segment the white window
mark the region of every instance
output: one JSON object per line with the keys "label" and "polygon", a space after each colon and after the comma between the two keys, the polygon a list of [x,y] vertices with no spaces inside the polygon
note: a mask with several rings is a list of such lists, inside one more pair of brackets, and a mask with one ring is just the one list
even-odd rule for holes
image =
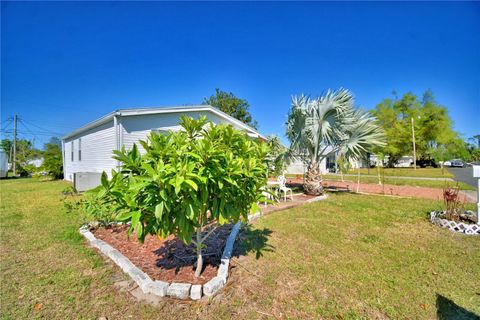
{"label": "white window", "polygon": [[74,141],[71,141],[71,160],[73,163],[74,159]]}

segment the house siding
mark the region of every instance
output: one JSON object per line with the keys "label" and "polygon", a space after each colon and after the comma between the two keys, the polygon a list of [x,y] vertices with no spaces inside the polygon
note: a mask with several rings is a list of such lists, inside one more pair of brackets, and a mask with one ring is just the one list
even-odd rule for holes
{"label": "house siding", "polygon": [[[120,117],[119,123],[121,128],[120,139],[122,145],[127,149],[131,149],[135,142],[139,148],[140,152],[145,152],[138,142],[140,140],[146,140],[151,131],[162,130],[178,130],[179,128],[180,117],[187,116],[197,119],[202,115],[206,116],[208,120],[209,120],[216,124],[223,123],[231,124],[235,127],[232,123],[225,120],[210,112],[198,111],[191,112],[184,112],[161,114],[138,115],[132,116]],[[241,129],[239,126],[237,129]]]}
{"label": "house siding", "polygon": [[[244,130],[244,128],[237,124],[227,120],[208,110],[200,110],[196,111],[178,112],[152,114],[130,115],[115,115],[113,119],[108,122],[64,139],[63,144],[64,170],[64,180],[73,181],[74,173],[100,173],[105,171],[110,175],[111,169],[117,168],[118,162],[112,158],[112,151],[121,148],[121,145],[130,150],[135,142],[141,153],[145,153],[143,149],[138,143],[139,140],[146,140],[152,130],[179,130],[180,116],[188,116],[197,119],[203,115],[209,120],[216,124],[223,123],[229,124],[240,130]],[[78,159],[78,153],[79,139],[81,139],[81,160]],[[74,145],[74,160],[71,159],[72,141]]]}
{"label": "house siding", "polygon": [[[94,128],[76,136],[64,140],[64,180],[73,181],[73,174],[79,172],[101,172],[105,171],[109,172],[116,167],[116,161],[112,157],[112,152],[116,147],[116,136],[113,120],[107,123]],[[78,147],[79,147],[78,139],[81,139],[81,160],[79,161]],[[73,163],[71,157],[72,145],[72,141],[74,144],[74,160]]]}

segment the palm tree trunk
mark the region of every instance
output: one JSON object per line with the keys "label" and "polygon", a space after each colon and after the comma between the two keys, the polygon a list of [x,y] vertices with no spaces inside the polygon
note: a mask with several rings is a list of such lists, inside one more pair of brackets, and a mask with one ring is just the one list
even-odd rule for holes
{"label": "palm tree trunk", "polygon": [[322,184],[322,179],[320,170],[319,165],[317,162],[314,162],[310,163],[307,169],[304,186],[304,190],[306,194],[311,195],[320,195],[324,192]]}

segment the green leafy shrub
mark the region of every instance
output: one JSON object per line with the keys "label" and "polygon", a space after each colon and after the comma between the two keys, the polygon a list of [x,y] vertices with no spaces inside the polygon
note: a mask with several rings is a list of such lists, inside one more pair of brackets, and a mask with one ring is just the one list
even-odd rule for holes
{"label": "green leafy shrub", "polygon": [[62,153],[60,141],[58,138],[52,138],[49,143],[44,145],[44,152],[43,156],[44,158],[43,167],[46,172],[55,179],[59,179],[63,178],[63,166]]}
{"label": "green leafy shrub", "polygon": [[62,192],[63,196],[63,205],[65,210],[69,213],[74,213],[82,215],[83,222],[88,222],[89,225],[94,226],[102,225],[103,226],[108,226],[113,222],[117,222],[115,210],[111,201],[105,194],[99,192],[103,187],[100,186],[92,190],[86,192],[82,194],[77,192],[73,186],[65,188]]}
{"label": "green leafy shrub", "polygon": [[204,116],[197,120],[182,116],[180,124],[183,130],[164,134],[152,132],[147,141],[139,141],[146,153],[141,154],[135,144],[130,151],[114,151],[114,158],[123,163],[120,172],[112,171],[112,177],[110,181],[104,171],[101,179],[102,187],[96,194],[95,200],[101,204],[90,203],[91,210],[102,210],[103,206],[109,206],[119,221],[132,222],[128,233],[135,231],[139,240],[144,241],[145,236],[149,234],[164,237],[173,234],[177,236],[186,244],[195,243],[197,250],[197,263],[196,276],[200,275],[203,266],[202,251],[203,242],[215,228],[214,223],[223,224],[246,219],[252,209],[257,210],[256,202],[265,201],[261,188],[266,185],[267,167],[265,158],[269,150],[266,143],[256,140],[228,125],[212,125]]}

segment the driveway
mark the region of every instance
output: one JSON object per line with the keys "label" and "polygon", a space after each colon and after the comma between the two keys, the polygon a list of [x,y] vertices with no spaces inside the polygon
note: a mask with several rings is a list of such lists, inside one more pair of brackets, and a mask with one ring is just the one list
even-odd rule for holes
{"label": "driveway", "polygon": [[478,179],[473,177],[473,168],[471,167],[466,167],[462,168],[448,168],[448,171],[454,175],[456,180],[463,182],[472,186],[476,188],[478,184],[477,180]]}

